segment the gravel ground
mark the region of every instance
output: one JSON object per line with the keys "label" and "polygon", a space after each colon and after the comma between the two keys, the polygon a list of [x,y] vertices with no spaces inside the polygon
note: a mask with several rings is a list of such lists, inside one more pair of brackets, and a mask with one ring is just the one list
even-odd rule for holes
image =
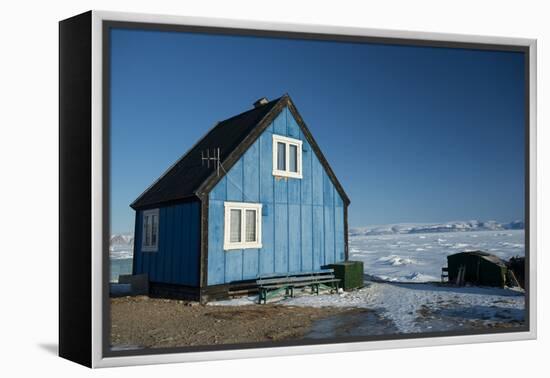
{"label": "gravel ground", "polygon": [[148,348],[241,343],[303,338],[310,330],[314,322],[336,315],[353,314],[367,311],[363,309],[340,307],[326,307],[322,308],[287,306],[274,304],[238,306],[203,306],[196,303],[163,299],[154,299],[143,296],[135,297],[111,298],[111,344],[115,349],[136,348]]}

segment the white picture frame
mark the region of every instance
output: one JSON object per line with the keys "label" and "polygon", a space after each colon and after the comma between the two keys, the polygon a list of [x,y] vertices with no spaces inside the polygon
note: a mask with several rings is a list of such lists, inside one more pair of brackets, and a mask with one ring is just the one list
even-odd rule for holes
{"label": "white picture frame", "polygon": [[[89,259],[81,263],[89,265],[91,272],[90,293],[90,344],[85,357],[73,357],[69,350],[64,352],[63,341],[59,341],[62,355],[91,367],[106,367],[260,357],[399,348],[536,339],[537,335],[537,234],[537,153],[536,149],[537,127],[536,91],[537,79],[537,40],[531,39],[374,29],[237,20],[103,11],[90,11],[89,17],[91,60],[91,80],[90,84],[91,114],[90,124],[91,166],[89,173],[91,178],[91,230],[88,235],[90,242]],[[513,46],[525,48],[528,60],[528,136],[528,200],[526,216],[529,226],[528,251],[528,308],[528,331],[428,337],[396,337],[392,339],[339,343],[279,346],[264,348],[227,349],[206,351],[167,352],[161,350],[157,353],[118,355],[109,354],[105,340],[106,305],[105,296],[106,284],[105,237],[106,233],[104,211],[109,202],[105,195],[105,178],[108,172],[106,157],[103,150],[108,137],[105,133],[105,83],[103,75],[104,66],[105,22],[133,23],[137,25],[154,24],[166,29],[180,25],[191,27],[223,28],[234,29],[253,35],[260,32],[300,33],[318,38],[329,36],[344,39],[351,36],[385,40],[398,40],[404,44],[416,42],[421,44],[443,46],[458,44]],[[301,157],[298,161],[300,174],[293,178],[301,178]],[[71,312],[66,312],[65,320],[75,315]],[[261,221],[258,241],[261,246]],[[260,205],[258,214],[260,219],[262,210]],[[89,231],[79,230],[84,235]],[[80,327],[74,334],[79,335]],[[67,256],[60,251],[62,257]]]}

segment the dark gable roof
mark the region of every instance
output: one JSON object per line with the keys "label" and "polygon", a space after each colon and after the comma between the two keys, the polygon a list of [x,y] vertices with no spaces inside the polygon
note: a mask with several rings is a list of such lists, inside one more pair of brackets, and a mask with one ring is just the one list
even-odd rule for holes
{"label": "dark gable roof", "polygon": [[220,160],[223,162],[231,151],[235,149],[250,132],[274,106],[281,99],[278,99],[225,120],[218,123],[184,155],[141,195],[130,205],[134,209],[195,196],[197,190],[213,171],[211,164],[209,168],[201,163],[201,152],[209,149],[220,148]]}
{"label": "dark gable roof", "polygon": [[454,258],[452,257],[465,256],[475,256],[486,260],[492,263],[496,264],[500,266],[506,266],[505,262],[497,256],[491,254],[487,252],[481,251],[477,250],[479,251],[468,251],[456,253],[447,257],[449,257]]}
{"label": "dark gable roof", "polygon": [[220,159],[225,170],[228,171],[283,109],[288,106],[305,135],[346,204],[349,204],[349,199],[334,174],[288,95],[284,95],[280,98],[220,122],[216,125],[183,156],[130,205],[133,209],[145,208],[164,203],[182,200],[194,197],[200,198],[208,193],[225,174],[222,169],[219,178],[214,168],[201,165],[201,152],[209,149],[220,148]]}

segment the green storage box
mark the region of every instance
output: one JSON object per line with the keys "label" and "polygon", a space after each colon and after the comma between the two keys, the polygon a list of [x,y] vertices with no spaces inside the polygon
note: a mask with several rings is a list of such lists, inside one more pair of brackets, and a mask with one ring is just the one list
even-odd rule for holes
{"label": "green storage box", "polygon": [[328,268],[334,269],[334,273],[336,277],[340,279],[340,287],[347,291],[352,289],[364,287],[363,278],[363,262],[359,261],[347,261],[345,262],[337,263],[328,265]]}

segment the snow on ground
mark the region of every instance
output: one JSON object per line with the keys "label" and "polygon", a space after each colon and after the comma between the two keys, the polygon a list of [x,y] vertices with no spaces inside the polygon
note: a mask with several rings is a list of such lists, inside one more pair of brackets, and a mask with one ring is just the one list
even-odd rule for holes
{"label": "snow on ground", "polygon": [[[454,232],[415,234],[356,235],[350,235],[350,260],[363,260],[366,277],[365,287],[359,290],[331,295],[325,294],[317,296],[304,292],[297,292],[295,298],[273,299],[281,304],[287,305],[321,307],[329,306],[365,308],[375,311],[381,318],[390,320],[400,332],[406,333],[459,330],[486,324],[517,325],[523,323],[525,315],[525,304],[523,292],[514,290],[482,287],[455,287],[433,283],[440,280],[441,268],[447,265],[446,255],[469,250],[483,250],[507,260],[512,256],[524,256],[524,230],[498,230],[496,231]],[[245,305],[257,303],[257,296],[252,296],[211,303],[211,305]]]}
{"label": "snow on ground", "polygon": [[365,273],[386,281],[401,282],[424,282],[440,280],[441,268],[447,265],[446,256],[463,251],[474,250],[482,250],[496,255],[501,258],[507,260],[515,255],[524,256],[524,230],[500,230],[498,231],[455,232],[415,234],[367,235],[351,235],[349,239],[350,259],[363,261]]}
{"label": "snow on ground", "polygon": [[[485,321],[498,320],[514,320],[523,321],[524,298],[523,294],[515,291],[504,289],[469,287],[453,287],[437,286],[433,284],[399,284],[375,282],[369,282],[365,288],[355,291],[332,295],[314,296],[310,295],[293,298],[284,302],[289,305],[312,306],[316,307],[331,306],[358,307],[378,310],[382,317],[392,320],[400,332],[407,333],[420,332],[428,329],[433,331],[454,328],[453,325],[459,326],[464,317]],[[450,324],[440,319],[442,324],[424,324],[425,311],[436,316],[443,311],[445,315],[453,312],[458,324]]]}
{"label": "snow on ground", "polygon": [[[473,325],[478,326],[490,323],[494,324],[517,325],[524,321],[524,294],[510,289],[442,286],[428,281],[440,281],[441,267],[447,266],[446,255],[468,250],[483,250],[505,259],[524,254],[524,230],[506,229],[462,232],[412,233],[401,233],[378,235],[350,234],[350,260],[363,260],[366,276],[365,287],[359,290],[331,295],[323,294],[318,296],[298,291],[295,298],[273,300],[285,305],[322,307],[326,306],[355,307],[373,310],[379,317],[390,321],[400,333],[461,330]],[[116,281],[119,274],[129,274],[131,270],[131,247],[134,239],[120,239],[111,249],[111,280]],[[212,305],[248,305],[257,303],[257,296],[208,303]]]}
{"label": "snow on ground", "polygon": [[[297,292],[294,298],[274,298],[270,301],[285,305],[315,307],[352,307],[369,309],[377,312],[381,318],[390,320],[396,327],[400,333],[409,333],[463,329],[466,321],[478,321],[484,323],[519,323],[524,321],[524,296],[522,292],[509,289],[473,287],[461,287],[443,286],[431,283],[411,284],[367,281],[365,287],[359,290],[329,294],[313,295],[306,291]],[[257,303],[257,295],[209,303],[210,305],[235,306],[248,305]]]}

